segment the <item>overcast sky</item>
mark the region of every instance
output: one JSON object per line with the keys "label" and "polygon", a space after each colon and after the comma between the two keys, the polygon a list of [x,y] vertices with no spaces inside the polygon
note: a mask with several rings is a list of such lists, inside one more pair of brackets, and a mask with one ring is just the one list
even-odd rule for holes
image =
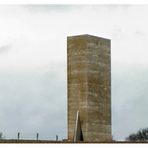
{"label": "overcast sky", "polygon": [[17,138],[17,132],[21,133],[21,138],[28,139],[34,139],[38,131],[40,139],[54,139],[57,134],[60,139],[67,138],[67,62],[67,44],[67,36],[82,34],[89,34],[111,39],[112,85],[112,135],[115,140],[123,140],[130,134],[142,128],[148,127],[148,78],[148,20],[147,16],[148,12],[148,5],[62,5],[0,5],[0,130],[6,138]]}

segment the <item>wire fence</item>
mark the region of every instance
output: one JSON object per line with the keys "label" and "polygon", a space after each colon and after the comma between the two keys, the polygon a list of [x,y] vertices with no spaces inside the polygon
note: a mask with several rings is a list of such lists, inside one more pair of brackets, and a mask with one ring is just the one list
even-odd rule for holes
{"label": "wire fence", "polygon": [[[15,138],[11,139],[11,140],[19,140],[17,141],[22,140],[26,140],[26,139],[26,138],[24,139],[22,138],[23,134],[19,132],[17,134],[17,138]],[[43,140],[47,140],[47,139],[40,139],[40,137],[39,133],[36,133],[35,138],[33,139],[29,139],[31,138],[27,139],[28,140],[37,140],[35,141]],[[0,133],[0,140],[6,140],[10,140],[10,139],[8,139],[4,136],[3,137],[3,133],[1,131]],[[55,139],[52,140],[56,141],[59,141],[59,136],[57,135],[55,135]],[[51,139],[48,139],[48,141],[49,140]],[[63,138],[62,140],[64,140]]]}

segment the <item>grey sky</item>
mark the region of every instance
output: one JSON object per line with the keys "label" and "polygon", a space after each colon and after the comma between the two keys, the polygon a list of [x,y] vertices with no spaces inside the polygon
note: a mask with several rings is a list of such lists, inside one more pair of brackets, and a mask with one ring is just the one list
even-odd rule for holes
{"label": "grey sky", "polygon": [[112,47],[111,51],[112,67],[112,130],[113,138],[117,140],[122,140],[131,133],[135,132],[140,128],[144,128],[148,126],[148,121],[147,117],[148,111],[147,106],[148,102],[147,97],[148,80],[147,76],[148,72],[148,63],[147,52],[148,46],[147,42],[148,38],[148,23],[147,19],[148,9],[148,5],[0,5],[0,92],[0,129],[7,138],[16,138],[18,130],[22,133],[21,137],[26,139],[29,138],[35,138],[35,134],[39,131],[41,139],[55,139],[56,133],[62,138],[67,138],[67,77],[66,70],[67,60],[66,37],[79,34],[90,34],[111,39]]}

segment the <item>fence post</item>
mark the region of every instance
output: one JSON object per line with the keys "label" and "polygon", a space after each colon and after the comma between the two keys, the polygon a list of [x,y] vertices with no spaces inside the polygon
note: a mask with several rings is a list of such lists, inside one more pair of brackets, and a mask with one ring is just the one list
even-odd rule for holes
{"label": "fence post", "polygon": [[39,133],[37,133],[37,140],[38,142]]}
{"label": "fence post", "polygon": [[20,138],[20,132],[18,132],[18,141]]}
{"label": "fence post", "polygon": [[58,141],[58,135],[56,135],[56,141]]}

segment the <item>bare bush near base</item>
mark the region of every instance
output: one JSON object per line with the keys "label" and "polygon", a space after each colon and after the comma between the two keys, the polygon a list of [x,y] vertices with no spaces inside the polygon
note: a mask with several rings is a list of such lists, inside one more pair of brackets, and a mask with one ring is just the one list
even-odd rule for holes
{"label": "bare bush near base", "polygon": [[148,128],[144,128],[146,129],[140,129],[137,133],[129,135],[126,139],[128,141],[148,141]]}

